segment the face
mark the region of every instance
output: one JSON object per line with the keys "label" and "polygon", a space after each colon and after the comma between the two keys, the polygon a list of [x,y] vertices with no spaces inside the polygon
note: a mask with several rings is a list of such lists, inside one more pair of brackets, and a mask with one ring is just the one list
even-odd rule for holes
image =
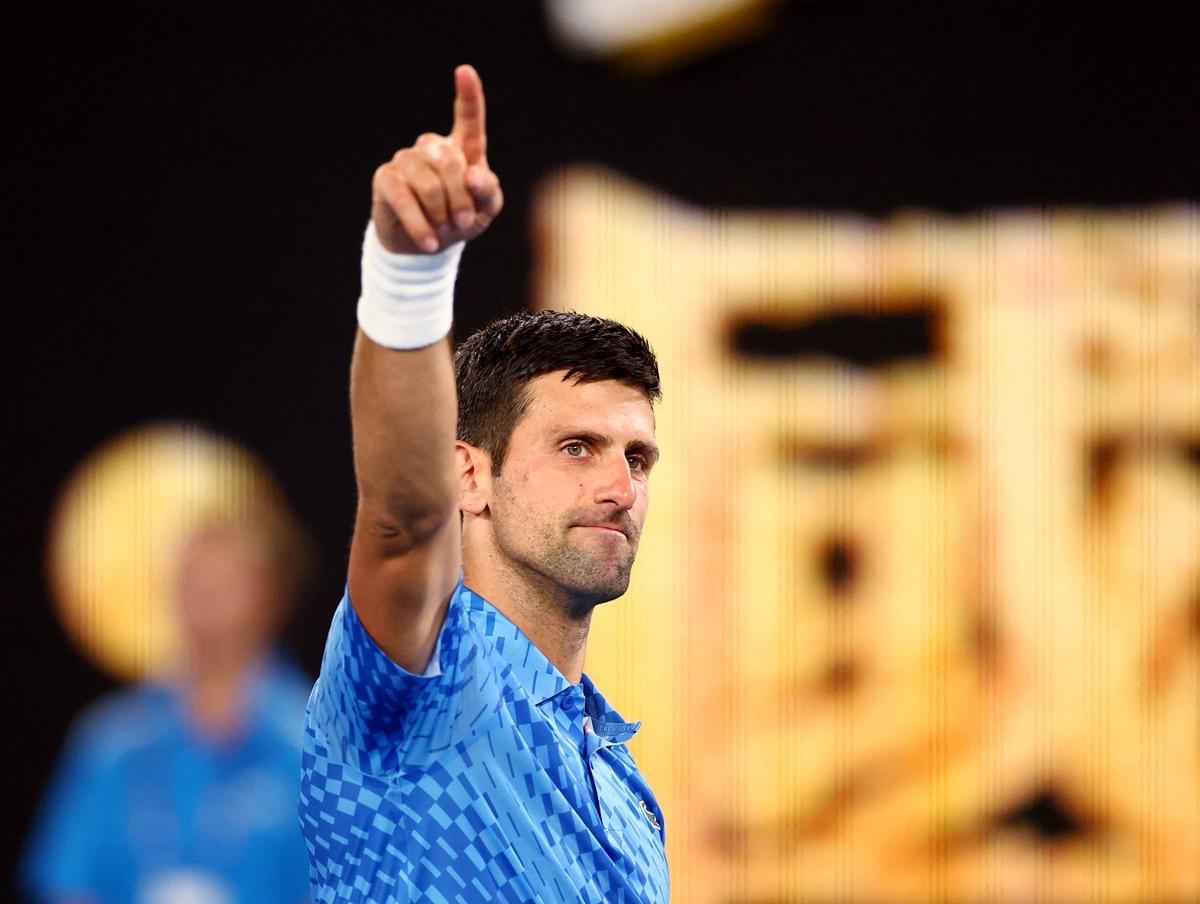
{"label": "face", "polygon": [[186,643],[192,655],[202,657],[251,652],[269,643],[279,606],[279,591],[265,546],[259,539],[247,532],[234,529],[216,529],[198,534],[186,546],[181,557],[178,588],[181,619]]}
{"label": "face", "polygon": [[497,552],[526,577],[564,590],[575,614],[584,614],[595,604],[617,598],[625,593],[647,510],[649,474],[658,456],[652,406],[640,390],[612,380],[589,383],[563,382],[564,371],[539,376],[530,382],[531,404],[514,428],[500,476],[495,477],[488,505]]}

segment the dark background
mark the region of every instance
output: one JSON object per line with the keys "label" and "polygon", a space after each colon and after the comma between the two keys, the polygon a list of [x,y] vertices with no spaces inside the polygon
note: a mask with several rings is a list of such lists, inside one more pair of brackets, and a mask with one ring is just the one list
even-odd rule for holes
{"label": "dark background", "polygon": [[113,684],[73,652],[50,611],[41,569],[49,509],[62,479],[83,455],[124,428],[163,418],[197,419],[246,443],[273,466],[321,551],[318,575],[288,636],[304,666],[315,671],[328,618],[340,595],[354,499],[345,386],[357,293],[358,250],[374,167],[423,131],[449,128],[453,65],[469,60],[481,71],[488,99],[490,158],[506,189],[503,219],[466,254],[459,283],[458,336],[527,301],[531,262],[526,217],[536,180],[561,163],[596,160],[700,205],[847,209],[879,214],[906,205],[946,210],[1055,203],[1122,205],[1200,199],[1200,32],[1187,4],[797,2],[781,5],[770,33],[654,77],[633,77],[604,64],[572,60],[551,43],[538,2],[396,3],[334,12],[330,7],[183,13],[170,4],[48,9],[7,18],[5,86],[4,358],[6,376],[3,688],[7,711],[0,869],[10,876],[37,799],[73,714]]}

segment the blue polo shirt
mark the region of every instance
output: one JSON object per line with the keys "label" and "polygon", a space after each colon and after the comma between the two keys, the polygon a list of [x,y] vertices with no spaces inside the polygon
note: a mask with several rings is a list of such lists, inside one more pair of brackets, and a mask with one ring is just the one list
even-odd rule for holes
{"label": "blue polo shirt", "polygon": [[306,849],[295,819],[302,718],[312,680],[277,660],[259,667],[247,686],[246,729],[237,737],[220,743],[198,736],[190,723],[178,688],[147,683],[113,693],[88,709],[77,722],[41,808],[22,865],[24,889],[31,900],[52,902],[76,900],[109,904],[158,904],[175,901],[203,901],[207,904],[300,904],[308,900]]}
{"label": "blue polo shirt", "polygon": [[641,725],[623,720],[586,677],[572,685],[509,619],[460,582],[453,592],[430,670],[415,676],[392,662],[367,634],[346,596],[335,613],[318,681],[307,706],[299,816],[309,851],[313,899],[318,902],[438,902],[594,902],[600,904],[668,901],[668,881],[661,810],[625,746]]}

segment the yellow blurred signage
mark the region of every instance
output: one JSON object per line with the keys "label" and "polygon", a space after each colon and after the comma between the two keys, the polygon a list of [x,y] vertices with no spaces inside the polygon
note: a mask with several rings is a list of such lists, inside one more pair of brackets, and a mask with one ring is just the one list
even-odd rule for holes
{"label": "yellow blurred signage", "polygon": [[181,653],[175,589],[177,558],[185,541],[197,529],[212,522],[243,516],[279,490],[258,458],[233,442],[188,423],[160,423],[132,429],[106,443],[82,461],[61,489],[47,544],[47,570],[57,612],[68,635],[93,664],[124,680],[169,676],[179,664]]}
{"label": "yellow blurred signage", "polygon": [[538,198],[539,305],[612,316],[645,333],[661,356],[665,393],[658,424],[664,457],[653,478],[651,513],[629,595],[603,608],[593,623],[588,669],[627,717],[647,720],[633,748],[664,804],[674,895],[680,901],[1062,902],[1191,900],[1200,893],[1200,219],[1197,209],[1001,211],[958,217],[903,211],[883,221],[842,215],[698,211],[599,169],[572,169],[547,182]]}

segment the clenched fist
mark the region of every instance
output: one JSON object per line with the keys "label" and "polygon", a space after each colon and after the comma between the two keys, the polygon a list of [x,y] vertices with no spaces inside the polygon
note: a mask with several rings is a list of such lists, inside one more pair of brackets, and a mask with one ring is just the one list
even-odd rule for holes
{"label": "clenched fist", "polygon": [[433,253],[459,241],[472,239],[483,232],[503,207],[503,197],[498,178],[489,167],[486,154],[485,103],[481,79],[473,67],[464,64],[455,69],[456,91],[453,128],[448,136],[423,133],[411,147],[398,151],[392,159],[375,170],[373,182],[372,219],[381,244],[392,253]]}

